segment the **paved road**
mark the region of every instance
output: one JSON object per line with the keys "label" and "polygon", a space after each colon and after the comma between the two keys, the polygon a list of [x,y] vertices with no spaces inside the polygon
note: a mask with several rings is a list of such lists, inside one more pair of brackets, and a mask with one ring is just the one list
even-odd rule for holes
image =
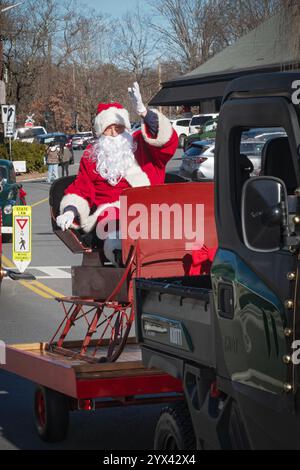
{"label": "paved road", "polygon": [[[18,283],[8,280],[4,280],[0,301],[0,340],[4,340],[7,344],[48,341],[55,327],[62,318],[61,308],[53,298],[58,294],[71,295],[70,266],[81,265],[81,255],[72,255],[52,232],[50,223],[48,202],[49,186],[46,182],[36,181],[24,183],[28,204],[33,205],[33,258],[29,269],[37,278],[33,288],[29,289]],[[0,371],[0,449],[142,449],[152,449],[154,427],[160,408],[159,406],[137,407],[122,409],[101,410],[94,413],[72,413],[70,430],[67,441],[62,444],[49,446],[40,442],[35,433],[32,412],[34,385],[10,374]],[[179,166],[182,153],[179,149],[167,167],[174,169]],[[10,266],[11,254],[11,244],[6,244],[3,249],[5,265]],[[77,173],[81,152],[75,152],[75,164],[70,168]],[[81,335],[80,328],[73,337],[79,339]],[[134,432],[137,428],[143,432]]]}

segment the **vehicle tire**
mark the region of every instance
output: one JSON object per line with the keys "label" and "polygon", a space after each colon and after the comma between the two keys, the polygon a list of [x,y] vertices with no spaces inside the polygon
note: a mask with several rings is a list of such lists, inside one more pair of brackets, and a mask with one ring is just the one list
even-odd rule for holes
{"label": "vehicle tire", "polygon": [[37,386],[34,399],[34,409],[36,429],[39,436],[44,442],[60,442],[64,440],[68,432],[69,420],[69,410],[68,397],[60,393],[46,387],[41,386]]}
{"label": "vehicle tire", "polygon": [[185,140],[187,136],[185,134],[181,134],[179,137],[179,142],[178,147],[180,148],[184,148],[185,142]]}
{"label": "vehicle tire", "polygon": [[196,450],[196,444],[194,432],[188,409],[184,402],[176,405],[173,407],[165,407],[162,411],[156,427],[154,441],[154,450],[167,450],[171,451],[180,450]]}

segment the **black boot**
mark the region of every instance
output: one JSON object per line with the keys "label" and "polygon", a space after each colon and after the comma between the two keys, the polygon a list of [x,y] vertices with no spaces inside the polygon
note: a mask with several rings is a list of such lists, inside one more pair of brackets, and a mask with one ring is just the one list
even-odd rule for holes
{"label": "black boot", "polygon": [[122,250],[119,250],[117,249],[113,251],[115,259],[115,263],[117,267],[122,268],[120,267],[124,267],[122,257]]}

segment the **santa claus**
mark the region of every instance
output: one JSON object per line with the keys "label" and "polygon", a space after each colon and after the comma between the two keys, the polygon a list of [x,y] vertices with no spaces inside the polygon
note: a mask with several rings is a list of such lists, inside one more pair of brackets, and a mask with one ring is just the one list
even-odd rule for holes
{"label": "santa claus", "polygon": [[79,172],[75,180],[66,190],[60,206],[61,215],[57,217],[57,225],[63,230],[70,228],[82,228],[86,233],[96,228],[96,233],[100,239],[105,232],[104,253],[107,258],[116,264],[116,250],[121,250],[121,242],[118,236],[118,231],[110,232],[108,236],[103,227],[109,217],[118,220],[120,204],[119,198],[123,190],[128,188],[154,185],[163,183],[165,176],[165,167],[176,151],[178,144],[178,138],[169,121],[164,115],[155,110],[147,110],[143,103],[138,85],[136,81],[129,91],[136,113],[142,117],[142,127],[131,136],[129,114],[119,103],[99,104],[94,124],[97,140],[86,149],[81,159]]}

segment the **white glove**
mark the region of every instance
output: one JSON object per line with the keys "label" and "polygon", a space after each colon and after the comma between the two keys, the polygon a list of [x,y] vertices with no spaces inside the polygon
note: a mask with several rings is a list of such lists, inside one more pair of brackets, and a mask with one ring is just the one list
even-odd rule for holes
{"label": "white glove", "polygon": [[137,114],[141,115],[147,112],[147,110],[144,104],[143,103],[141,95],[139,86],[137,82],[134,82],[133,87],[128,89],[129,96],[131,100]]}
{"label": "white glove", "polygon": [[69,228],[73,222],[75,217],[73,211],[66,211],[65,213],[57,217],[56,220],[57,225],[62,229],[62,231],[69,229]]}

